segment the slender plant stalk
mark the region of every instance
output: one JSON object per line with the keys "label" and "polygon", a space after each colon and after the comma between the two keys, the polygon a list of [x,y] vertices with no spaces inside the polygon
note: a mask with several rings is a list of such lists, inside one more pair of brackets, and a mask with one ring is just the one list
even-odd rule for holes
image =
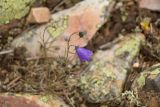
{"label": "slender plant stalk", "polygon": [[66,62],[68,59],[69,52],[70,46],[70,41],[72,36],[78,33],[79,32],[75,32],[70,35],[68,40],[67,41],[67,47],[66,58]]}

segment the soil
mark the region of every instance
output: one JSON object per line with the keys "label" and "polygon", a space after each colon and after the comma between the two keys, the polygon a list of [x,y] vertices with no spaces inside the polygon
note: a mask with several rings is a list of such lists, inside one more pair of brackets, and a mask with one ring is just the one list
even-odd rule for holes
{"label": "soil", "polygon": [[[86,66],[85,64],[81,64],[72,66],[68,66],[65,62],[63,58],[54,59],[48,58],[36,59],[30,60],[26,60],[25,55],[25,49],[19,48],[12,53],[0,55],[0,92],[14,92],[45,93],[49,93],[56,94],[62,97],[68,104],[72,103],[67,99],[72,98],[76,103],[75,107],[79,107],[79,105],[85,105],[88,107],[100,107],[101,104],[91,104],[85,101],[79,93],[74,88],[70,89],[65,80],[71,75],[78,75],[82,68]],[[134,68],[132,73],[129,74],[128,78],[124,87],[124,90],[129,90],[132,83],[137,74],[141,72],[144,69],[156,63],[160,62],[160,31],[159,33],[160,23],[159,19],[160,15],[159,12],[152,11],[145,9],[139,9],[138,4],[135,0],[123,0],[117,3],[117,7],[113,9],[110,17],[105,25],[99,30],[95,36],[89,43],[87,47],[95,52],[102,45],[106,43],[110,42],[116,38],[121,34],[124,35],[128,33],[132,33],[138,31],[144,33],[147,41],[143,48],[142,48],[140,53],[136,60],[140,64],[138,68]],[[9,24],[0,26],[0,51],[9,49],[11,41],[19,34],[26,30],[30,29],[35,26],[40,26],[38,25],[29,25],[25,23],[25,18],[19,21],[14,21]],[[34,6],[47,6],[53,13],[70,7],[74,5],[78,0],[69,3],[65,2],[61,3],[60,0],[47,0],[47,3],[39,3]],[[152,30],[146,30],[142,28],[141,23],[144,18],[151,18],[150,24],[152,25]],[[120,104],[115,103],[117,102],[112,102],[109,107],[129,107],[126,99]],[[56,5],[56,9],[54,8]]]}

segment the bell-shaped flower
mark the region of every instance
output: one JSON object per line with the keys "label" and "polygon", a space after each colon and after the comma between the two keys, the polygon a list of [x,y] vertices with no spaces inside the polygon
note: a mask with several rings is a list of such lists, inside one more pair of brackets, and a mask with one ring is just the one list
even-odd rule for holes
{"label": "bell-shaped flower", "polygon": [[93,52],[85,48],[81,47],[76,47],[76,53],[80,59],[80,60],[84,62],[89,61],[90,61],[93,54]]}

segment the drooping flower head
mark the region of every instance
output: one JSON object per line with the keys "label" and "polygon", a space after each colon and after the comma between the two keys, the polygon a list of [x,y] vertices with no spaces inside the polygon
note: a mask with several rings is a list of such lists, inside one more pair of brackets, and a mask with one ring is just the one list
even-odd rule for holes
{"label": "drooping flower head", "polygon": [[76,46],[75,49],[76,47],[76,53],[80,59],[80,60],[84,62],[92,60],[91,59],[92,54],[93,56],[93,52],[85,48]]}

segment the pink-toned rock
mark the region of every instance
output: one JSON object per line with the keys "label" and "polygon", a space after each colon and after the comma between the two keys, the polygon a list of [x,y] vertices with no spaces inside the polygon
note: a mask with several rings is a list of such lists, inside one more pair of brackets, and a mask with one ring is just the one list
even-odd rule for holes
{"label": "pink-toned rock", "polygon": [[0,107],[69,107],[69,106],[65,104],[63,100],[62,100],[58,97],[44,96],[40,95],[36,95],[22,94],[15,94],[3,93],[5,94],[0,94]]}
{"label": "pink-toned rock", "polygon": [[[67,41],[70,37],[71,34],[75,33],[71,38],[69,42],[69,45],[83,47],[87,45],[90,39],[91,40],[95,34],[99,29],[107,20],[109,14],[108,9],[109,6],[112,6],[110,0],[85,0],[68,9],[52,14],[52,16],[50,22],[38,28],[25,32],[13,41],[12,44],[13,47],[19,47],[23,46],[27,49],[27,53],[29,57],[39,57],[43,56],[43,48],[45,45],[45,55],[49,57],[64,57],[66,54],[67,45]],[[86,32],[84,36],[80,38],[79,33],[80,32]],[[68,55],[71,59],[76,57],[74,54],[70,54]],[[73,53],[76,51],[72,49],[71,52]]]}
{"label": "pink-toned rock", "polygon": [[139,6],[142,8],[146,8],[151,10],[160,11],[160,0],[139,0]]}
{"label": "pink-toned rock", "polygon": [[32,8],[27,18],[27,22],[30,23],[45,23],[49,21],[51,17],[51,15],[49,9],[45,7],[39,7],[37,8]]}

